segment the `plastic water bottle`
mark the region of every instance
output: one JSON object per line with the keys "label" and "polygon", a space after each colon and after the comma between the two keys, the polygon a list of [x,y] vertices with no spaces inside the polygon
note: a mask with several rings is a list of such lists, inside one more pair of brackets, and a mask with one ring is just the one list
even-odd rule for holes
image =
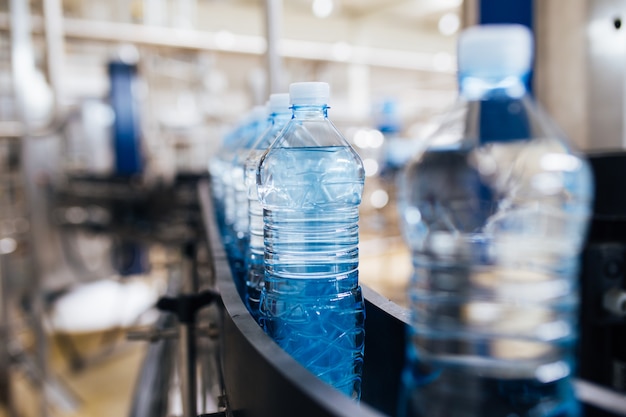
{"label": "plastic water bottle", "polygon": [[[238,201],[241,197],[238,191],[243,188],[243,164],[241,155],[249,152],[250,145],[259,135],[263,124],[267,118],[267,113],[263,106],[256,106],[245,116],[234,130],[225,135],[222,146],[216,155],[209,163],[214,201],[215,201],[217,221],[233,277],[241,294],[244,287],[244,261],[245,235],[243,231],[247,226],[237,222],[240,211]],[[247,199],[244,192],[244,203],[247,207]]]}
{"label": "plastic water bottle", "polygon": [[408,365],[404,374],[400,415],[436,417],[507,417],[576,416],[580,413],[571,382],[574,366],[578,303],[577,284],[578,256],[585,237],[592,196],[592,178],[586,161],[575,153],[546,115],[534,103],[525,88],[533,55],[531,31],[515,24],[472,27],[460,35],[458,47],[460,101],[417,157],[406,167],[402,186],[401,213],[414,267],[410,291],[412,330],[408,347]]}
{"label": "plastic water bottle", "polygon": [[231,204],[233,245],[231,252],[231,261],[237,263],[236,270],[236,278],[245,283],[245,257],[247,250],[249,239],[248,210],[248,192],[245,183],[245,164],[248,155],[254,144],[268,126],[268,111],[267,106],[255,106],[251,112],[251,118],[250,122],[242,135],[240,142],[230,163],[229,171],[230,185],[229,203]]}
{"label": "plastic water bottle", "polygon": [[256,181],[256,173],[262,154],[267,150],[290,119],[292,114],[289,101],[289,94],[271,94],[268,104],[269,118],[269,127],[257,140],[252,146],[245,163],[245,185],[248,192],[248,206],[249,242],[247,250],[245,270],[247,275],[246,284],[246,303],[251,314],[258,320],[260,294],[264,279],[264,272],[263,208],[259,200]]}
{"label": "plastic water bottle", "polygon": [[384,142],[378,159],[380,167],[380,176],[393,182],[397,172],[401,169],[411,156],[411,152],[407,152],[407,140],[400,136],[402,129],[402,124],[400,119],[398,105],[396,101],[389,99],[382,102],[376,116],[376,127],[384,136]]}
{"label": "plastic water bottle", "polygon": [[[257,106],[245,115],[233,130],[227,133],[224,137],[220,149],[209,162],[209,171],[211,175],[211,183],[216,219],[234,280],[239,292],[243,297],[245,285],[244,260],[247,229],[244,234],[241,228],[248,227],[236,222],[239,207],[237,190],[243,188],[243,163],[242,154],[248,155],[250,145],[259,135],[263,126],[267,119],[267,111],[261,106]],[[243,204],[247,208],[247,199],[244,191]],[[247,221],[247,209],[244,213]],[[237,162],[241,165],[237,170]]]}
{"label": "plastic water bottle", "polygon": [[364,304],[358,280],[358,218],[365,173],[360,158],[327,117],[329,86],[325,83],[293,83],[289,89],[293,116],[277,139],[262,157],[257,172],[258,194],[264,210],[265,280],[261,295],[261,326],[280,346],[314,374],[347,395],[359,399],[364,341]]}
{"label": "plastic water bottle", "polygon": [[208,164],[208,168],[211,180],[211,192],[215,210],[216,221],[219,227],[222,237],[226,236],[225,207],[225,196],[226,192],[225,175],[227,172],[228,162],[232,157],[233,149],[236,145],[241,133],[242,127],[241,121],[238,125],[224,135],[221,145],[216,154],[211,157]]}

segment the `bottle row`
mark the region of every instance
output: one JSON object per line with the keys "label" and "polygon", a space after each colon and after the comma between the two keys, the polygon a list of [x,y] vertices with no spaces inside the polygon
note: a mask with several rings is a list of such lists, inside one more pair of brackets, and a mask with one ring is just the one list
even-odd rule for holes
{"label": "bottle row", "polygon": [[[415,269],[407,292],[413,318],[399,403],[400,415],[433,417],[454,416],[577,416],[580,410],[572,388],[578,312],[577,271],[593,197],[593,183],[587,162],[577,154],[527,91],[533,56],[533,40],[529,29],[514,25],[490,25],[468,28],[459,36],[458,55],[459,98],[433,135],[423,140],[400,176],[398,208],[405,240]],[[329,85],[321,82],[292,83],[287,94],[272,94],[266,107],[255,108],[244,122],[227,135],[209,166],[217,220],[234,277],[241,296],[259,325],[286,351],[316,375],[355,400],[359,400],[365,339],[365,309],[358,278],[359,210],[365,177],[361,158],[328,118]]]}

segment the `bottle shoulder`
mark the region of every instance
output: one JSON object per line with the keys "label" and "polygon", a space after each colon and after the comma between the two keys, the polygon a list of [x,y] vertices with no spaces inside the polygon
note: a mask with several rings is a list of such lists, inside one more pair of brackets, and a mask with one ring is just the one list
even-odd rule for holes
{"label": "bottle shoulder", "polygon": [[470,100],[461,97],[445,112],[438,117],[440,121],[435,132],[423,140],[423,147],[434,148],[454,148],[475,147],[490,143],[498,143],[539,141],[543,143],[549,142],[567,149],[571,152],[572,146],[566,136],[543,109],[528,95],[517,98],[499,96],[494,98]]}
{"label": "bottle shoulder", "polygon": [[281,131],[272,147],[274,148],[301,147],[321,147],[350,146],[348,142],[345,138],[329,119],[324,117],[324,118],[297,119],[295,118],[286,123]]}
{"label": "bottle shoulder", "polygon": [[580,154],[574,151],[558,138],[536,138],[531,140],[523,140],[507,142],[493,142],[484,144],[468,141],[457,147],[425,147],[420,154],[415,157],[406,169],[407,181],[419,183],[429,181],[438,176],[452,180],[463,181],[463,177],[473,177],[498,195],[510,195],[523,189],[526,195],[551,195],[561,192],[575,193],[589,199],[592,191],[592,175],[588,161]]}
{"label": "bottle shoulder", "polygon": [[289,181],[300,175],[330,176],[335,173],[342,173],[347,181],[364,181],[364,170],[361,158],[345,138],[327,118],[303,121],[294,119],[288,122],[260,159],[258,167],[261,184],[268,173],[276,173],[289,174],[284,180]]}
{"label": "bottle shoulder", "polygon": [[260,200],[264,206],[281,207],[296,209],[348,206],[355,206],[360,205],[364,182],[364,171],[362,163],[351,147],[347,146],[324,146],[276,147],[272,146],[262,157],[258,165],[256,181]]}

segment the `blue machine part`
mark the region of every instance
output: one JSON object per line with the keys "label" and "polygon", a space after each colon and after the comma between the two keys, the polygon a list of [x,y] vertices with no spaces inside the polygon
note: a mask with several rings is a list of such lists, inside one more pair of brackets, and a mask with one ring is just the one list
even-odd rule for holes
{"label": "blue machine part", "polygon": [[108,66],[110,81],[110,102],[115,115],[112,132],[113,136],[113,146],[115,158],[115,174],[119,176],[133,176],[142,173],[144,162],[141,147],[141,135],[139,125],[139,111],[132,87],[136,77],[136,66],[119,61],[111,61]]}
{"label": "blue machine part", "polygon": [[[479,24],[520,24],[527,27],[534,32],[534,21],[533,17],[534,11],[533,0],[509,0],[505,1],[499,0],[479,0]],[[526,81],[527,90],[532,94],[533,92],[533,71],[531,70]]]}

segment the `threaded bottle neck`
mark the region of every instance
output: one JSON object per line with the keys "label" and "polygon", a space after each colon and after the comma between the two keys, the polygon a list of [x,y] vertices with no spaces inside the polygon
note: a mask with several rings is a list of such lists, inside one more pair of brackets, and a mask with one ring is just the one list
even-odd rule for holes
{"label": "threaded bottle neck", "polygon": [[276,113],[272,114],[271,119],[271,123],[274,125],[280,125],[285,123],[292,118],[292,113],[290,112],[282,112],[280,113]]}
{"label": "threaded bottle neck", "polygon": [[459,77],[459,85],[460,95],[467,100],[485,100],[498,98],[511,99],[518,99],[527,94],[527,88],[528,74],[521,76],[516,75],[497,77],[486,77],[476,76],[472,74],[461,74]]}
{"label": "threaded bottle neck", "polygon": [[322,119],[327,118],[327,111],[329,107],[326,105],[292,105],[293,117],[295,119]]}

